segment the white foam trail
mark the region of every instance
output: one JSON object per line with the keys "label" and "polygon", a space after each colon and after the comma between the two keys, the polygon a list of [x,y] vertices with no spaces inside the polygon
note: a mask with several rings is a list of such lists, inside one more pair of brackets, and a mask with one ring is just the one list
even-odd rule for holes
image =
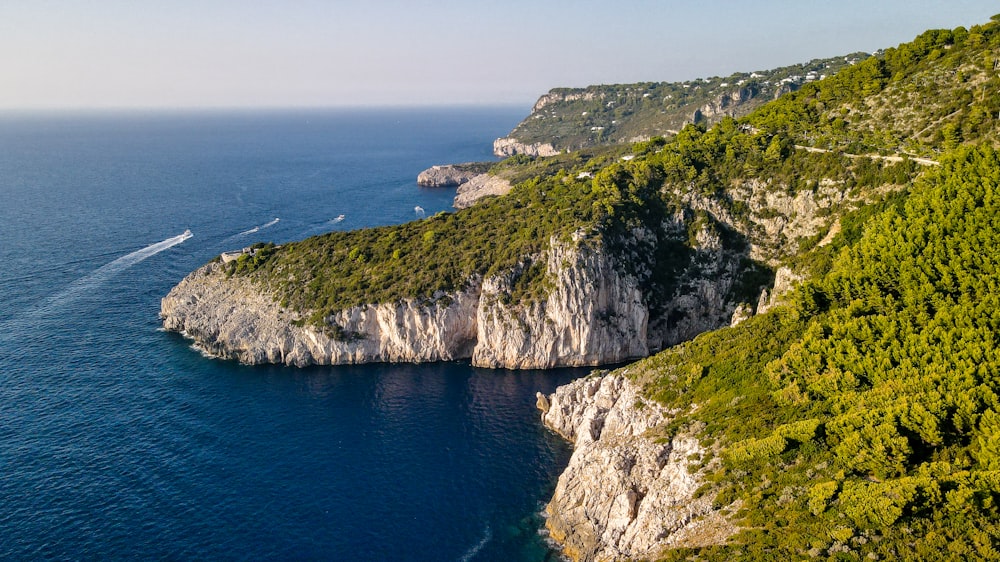
{"label": "white foam trail", "polygon": [[248,235],[259,232],[261,230],[273,226],[279,222],[281,218],[274,218],[273,220],[266,223],[262,225],[258,225],[230,237],[225,240],[227,242],[239,237]]}
{"label": "white foam trail", "polygon": [[339,216],[329,221],[327,221],[331,224],[336,224],[341,222],[345,219],[345,215],[339,215]]}
{"label": "white foam trail", "polygon": [[415,214],[420,217],[425,217],[426,215],[425,210],[420,206],[415,206],[414,209]]}
{"label": "white foam trail", "polygon": [[188,230],[181,234],[153,244],[119,258],[103,266],[86,276],[72,283],[64,290],[50,298],[45,306],[38,311],[41,312],[70,300],[126,269],[145,260],[154,255],[184,242],[194,235]]}
{"label": "white foam trail", "polygon": [[460,558],[460,562],[470,562],[492,538],[492,533],[491,528],[487,525],[483,538],[478,543],[474,545]]}

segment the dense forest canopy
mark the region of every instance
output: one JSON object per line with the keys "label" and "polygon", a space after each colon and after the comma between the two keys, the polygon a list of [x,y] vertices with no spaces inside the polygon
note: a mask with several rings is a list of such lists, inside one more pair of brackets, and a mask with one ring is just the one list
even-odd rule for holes
{"label": "dense forest canopy", "polygon": [[[711,559],[726,559],[840,554],[845,559],[941,559],[997,559],[1000,536],[1000,401],[1000,292],[1000,155],[991,147],[961,149],[944,157],[941,167],[915,183],[901,207],[890,207],[868,220],[862,237],[842,249],[827,273],[799,286],[789,306],[732,328],[713,332],[640,363],[632,372],[664,403],[685,410],[698,403],[700,409],[675,419],[674,426],[701,421],[707,441],[722,444],[724,462],[705,489],[717,492],[720,506],[738,500],[747,530],[734,543],[701,553]],[[680,559],[693,553],[679,550],[670,556]]]}

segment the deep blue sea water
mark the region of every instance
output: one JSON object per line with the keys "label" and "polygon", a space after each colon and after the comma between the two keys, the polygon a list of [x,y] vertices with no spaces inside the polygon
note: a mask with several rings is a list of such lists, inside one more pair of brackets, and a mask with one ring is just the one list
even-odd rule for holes
{"label": "deep blue sea water", "polygon": [[542,560],[552,556],[539,535],[539,513],[568,457],[570,447],[540,426],[533,397],[581,375],[581,371],[490,371],[459,363],[314,368],[250,367],[203,357],[181,337],[158,330],[159,299],[187,273],[219,253],[258,241],[288,241],[328,231],[402,222],[449,208],[455,190],[418,188],[415,174],[433,164],[490,159],[491,140],[508,132],[526,112],[524,108],[326,111],[0,114],[0,559]]}

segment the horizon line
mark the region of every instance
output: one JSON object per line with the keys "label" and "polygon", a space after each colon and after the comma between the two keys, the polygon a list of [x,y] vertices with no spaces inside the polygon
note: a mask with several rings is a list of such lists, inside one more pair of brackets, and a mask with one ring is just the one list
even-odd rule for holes
{"label": "horizon line", "polygon": [[174,106],[162,105],[134,106],[130,105],[114,106],[0,106],[0,113],[59,113],[82,112],[152,112],[161,111],[168,112],[191,111],[299,111],[377,109],[438,109],[461,108],[510,108],[531,107],[535,102],[455,102],[362,104],[294,105],[265,104],[259,105],[184,105]]}

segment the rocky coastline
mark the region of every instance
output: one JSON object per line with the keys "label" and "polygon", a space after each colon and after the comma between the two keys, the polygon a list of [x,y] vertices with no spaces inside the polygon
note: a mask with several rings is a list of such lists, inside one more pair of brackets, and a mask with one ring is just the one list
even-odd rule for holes
{"label": "rocky coastline", "polygon": [[429,299],[401,300],[395,303],[363,305],[338,312],[326,319],[327,330],[301,322],[305,315],[283,308],[271,293],[244,277],[227,275],[221,263],[213,262],[191,273],[162,299],[160,316],[165,329],[182,333],[212,354],[250,364],[274,363],[297,366],[378,362],[417,362],[469,359],[477,366],[500,368],[547,368],[563,366],[594,366],[639,358],[648,354],[647,333],[648,310],[643,303],[636,280],[612,267],[612,258],[601,244],[580,233],[571,241],[550,240],[550,250],[542,257],[551,277],[561,280],[545,298],[521,307],[506,302],[516,272],[469,282],[465,290]]}
{"label": "rocky coastline", "polygon": [[470,162],[461,164],[439,165],[433,166],[419,173],[417,177],[417,184],[423,187],[457,187],[487,172],[492,163],[486,162]]}
{"label": "rocky coastline", "polygon": [[629,380],[626,368],[607,374],[595,374],[563,386],[550,395],[537,394],[537,404],[546,426],[573,444],[574,451],[567,467],[560,476],[551,500],[546,507],[546,528],[566,556],[576,561],[655,559],[667,548],[719,545],[739,530],[729,519],[736,506],[716,508],[710,495],[695,497],[705,475],[719,462],[716,452],[702,445],[698,438],[699,427],[689,428],[671,435],[664,428],[674,414],[643,397],[638,386]]}

